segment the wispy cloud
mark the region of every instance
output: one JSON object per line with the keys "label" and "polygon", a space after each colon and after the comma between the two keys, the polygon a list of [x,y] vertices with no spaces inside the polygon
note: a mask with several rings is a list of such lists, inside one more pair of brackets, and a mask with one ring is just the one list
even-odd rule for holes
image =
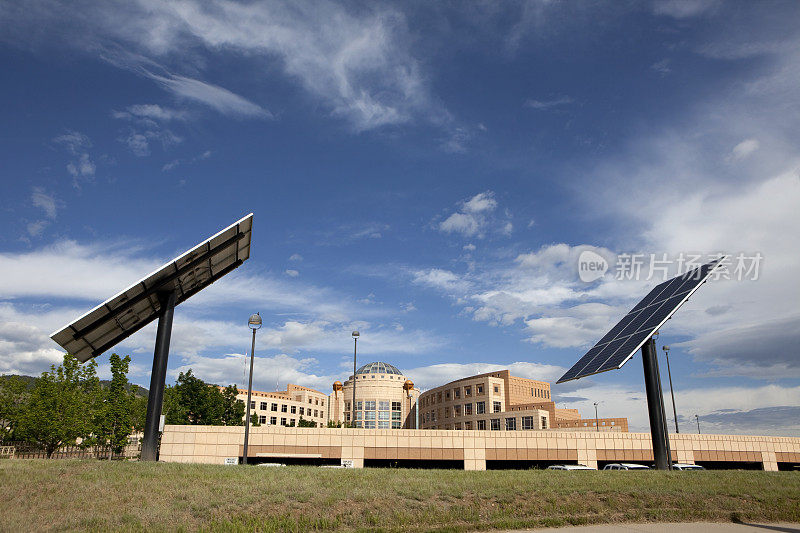
{"label": "wispy cloud", "polygon": [[554,98],[545,100],[529,99],[525,101],[524,106],[530,108],[543,111],[571,104],[575,101],[571,97],[564,95]]}
{"label": "wispy cloud", "polygon": [[82,182],[91,181],[95,178],[96,166],[88,151],[92,147],[92,143],[88,136],[79,132],[72,130],[68,130],[63,134],[58,136],[53,139],[54,142],[63,146],[73,157],[66,165],[66,169],[73,179],[73,187],[80,188]]}

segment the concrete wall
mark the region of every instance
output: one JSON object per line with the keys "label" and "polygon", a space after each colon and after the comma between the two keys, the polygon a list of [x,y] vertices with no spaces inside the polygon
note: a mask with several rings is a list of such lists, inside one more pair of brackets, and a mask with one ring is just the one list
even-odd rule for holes
{"label": "concrete wall", "polygon": [[[436,430],[379,430],[316,428],[288,428],[271,426],[251,428],[249,457],[317,458],[351,460],[354,467],[363,467],[365,459],[426,460],[462,460],[466,470],[485,470],[487,460],[548,461],[578,462],[596,468],[599,461],[652,461],[651,437],[646,433],[610,433],[554,431],[458,431]],[[778,462],[800,463],[800,438],[755,436],[674,434],[670,438],[673,459],[682,463],[700,461],[753,462],[762,463],[764,470],[778,470]],[[242,454],[244,427],[167,425],[163,433],[160,452],[160,461],[223,464],[227,458],[239,458]]]}

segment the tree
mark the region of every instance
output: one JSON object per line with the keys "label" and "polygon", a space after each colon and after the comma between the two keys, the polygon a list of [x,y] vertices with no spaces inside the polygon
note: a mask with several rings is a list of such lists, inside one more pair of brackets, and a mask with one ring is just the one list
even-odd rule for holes
{"label": "tree", "polygon": [[300,417],[297,426],[300,427],[316,427],[316,423],[314,421],[306,420],[301,416]]}
{"label": "tree", "polygon": [[342,428],[343,426],[341,421],[328,420],[327,424],[327,428]]}
{"label": "tree", "polygon": [[27,386],[25,382],[17,376],[2,376],[0,379],[0,443],[10,441],[14,439],[14,432],[18,425],[26,395]]}
{"label": "tree", "polygon": [[224,425],[240,426],[244,424],[245,406],[243,401],[237,399],[238,389],[235,384],[225,387],[222,393],[224,407],[222,421]]}
{"label": "tree", "polygon": [[[260,423],[259,418],[256,412],[254,410],[250,416],[250,423],[251,427],[260,427]],[[244,425],[244,420],[242,420],[242,425]]]}
{"label": "tree", "polygon": [[48,458],[62,445],[74,443],[78,437],[84,437],[88,435],[90,417],[86,412],[91,410],[94,399],[92,395],[96,380],[96,362],[92,360],[81,366],[74,356],[65,353],[62,365],[57,368],[51,364],[51,370],[42,374],[25,402],[19,421],[19,431],[23,438],[44,448]]}
{"label": "tree", "polygon": [[113,453],[122,453],[134,425],[133,414],[134,393],[128,391],[127,373],[129,368],[130,356],[120,357],[116,353],[112,353],[109,360],[111,365],[112,379],[108,387],[100,392],[94,414],[92,432],[95,443],[99,445],[110,445],[109,460]]}

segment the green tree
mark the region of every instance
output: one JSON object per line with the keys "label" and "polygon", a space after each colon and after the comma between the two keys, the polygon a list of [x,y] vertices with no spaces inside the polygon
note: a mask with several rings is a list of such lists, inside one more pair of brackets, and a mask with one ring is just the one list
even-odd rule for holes
{"label": "green tree", "polygon": [[235,384],[225,387],[222,393],[224,407],[222,421],[224,425],[240,426],[244,424],[245,406],[243,401],[237,399],[238,389]]}
{"label": "green tree", "polygon": [[112,379],[108,387],[100,392],[93,419],[94,423],[92,428],[93,438],[97,444],[110,446],[111,452],[120,454],[123,450],[134,425],[133,414],[134,393],[129,391],[127,376],[131,357],[120,358],[116,353],[112,353],[109,360],[111,367]]}
{"label": "green tree", "polygon": [[340,421],[328,420],[327,424],[327,428],[342,428],[344,424]]}
{"label": "green tree", "polygon": [[143,432],[146,419],[147,397],[134,395],[132,402],[132,419],[133,427],[135,432]]}
{"label": "green tree", "polygon": [[26,395],[27,387],[26,383],[17,376],[2,376],[0,379],[0,443],[8,442],[14,439],[14,432],[18,425]]}
{"label": "green tree", "polygon": [[[251,427],[260,427],[260,423],[259,418],[256,412],[254,410],[250,416],[250,423]],[[242,418],[242,424],[240,425],[244,425],[244,421]]]}
{"label": "green tree", "polygon": [[314,421],[306,420],[301,416],[300,417],[297,426],[300,427],[316,427],[316,423]]}
{"label": "green tree", "polygon": [[51,364],[51,370],[42,374],[25,402],[19,421],[19,432],[24,439],[43,448],[49,458],[61,446],[75,442],[77,438],[87,436],[89,432],[92,406],[95,400],[92,396],[96,380],[96,362],[92,360],[81,366],[75,357],[65,353],[62,365],[57,368]]}

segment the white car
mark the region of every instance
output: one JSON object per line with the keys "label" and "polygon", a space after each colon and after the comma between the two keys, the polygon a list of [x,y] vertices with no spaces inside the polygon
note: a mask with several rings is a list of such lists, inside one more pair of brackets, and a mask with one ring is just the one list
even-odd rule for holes
{"label": "white car", "polygon": [[562,465],[551,465],[546,468],[552,470],[594,470],[596,469],[580,464],[575,465],[573,464],[566,464]]}
{"label": "white car", "polygon": [[675,470],[685,471],[692,470],[706,470],[702,466],[694,464],[673,463],[671,467]]}
{"label": "white car", "polygon": [[646,466],[638,464],[628,463],[612,463],[604,466],[603,470],[649,470],[650,468]]}

